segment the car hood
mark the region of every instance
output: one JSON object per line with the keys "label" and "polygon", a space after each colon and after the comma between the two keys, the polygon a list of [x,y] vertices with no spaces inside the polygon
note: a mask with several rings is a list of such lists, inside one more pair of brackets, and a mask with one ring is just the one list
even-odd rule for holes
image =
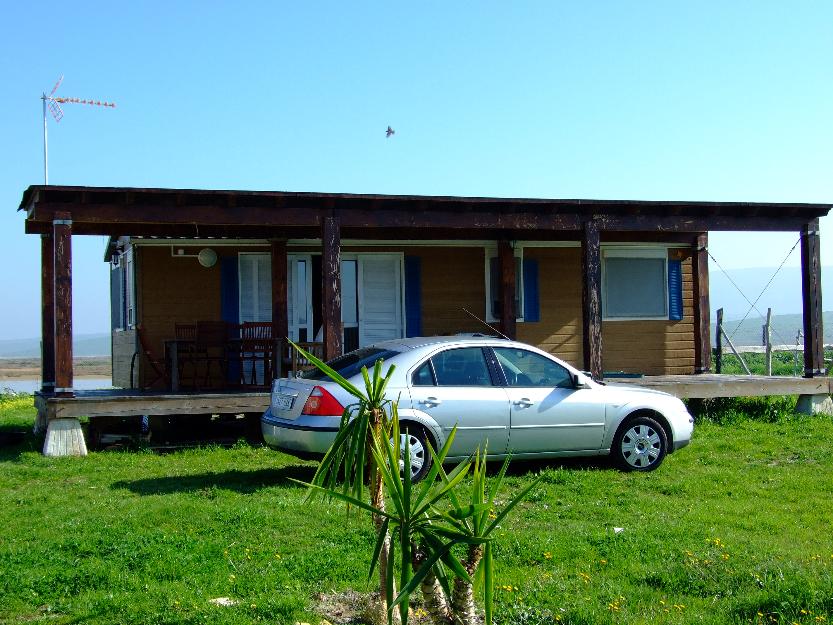
{"label": "car hood", "polygon": [[601,387],[609,399],[617,403],[634,403],[643,400],[653,403],[659,402],[664,403],[677,404],[682,403],[680,399],[673,395],[666,392],[632,385],[620,384],[616,383],[612,384],[608,383]]}

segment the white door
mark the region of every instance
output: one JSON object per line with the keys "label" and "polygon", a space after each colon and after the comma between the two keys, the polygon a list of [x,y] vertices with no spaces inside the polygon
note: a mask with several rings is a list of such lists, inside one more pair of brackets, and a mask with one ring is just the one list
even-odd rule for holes
{"label": "white door", "polygon": [[289,337],[294,341],[313,341],[312,282],[312,264],[310,255],[289,255],[287,270],[287,290]]}
{"label": "white door", "polygon": [[368,255],[358,255],[358,305],[359,347],[377,342],[404,336],[402,281],[402,255]]}
{"label": "white door", "polygon": [[[238,257],[239,309],[239,323],[250,322],[270,322],[272,318],[271,283],[271,255],[267,253],[240,253]],[[241,372],[243,379],[264,383],[265,372],[263,360],[255,360],[242,357],[239,365],[245,370]]]}

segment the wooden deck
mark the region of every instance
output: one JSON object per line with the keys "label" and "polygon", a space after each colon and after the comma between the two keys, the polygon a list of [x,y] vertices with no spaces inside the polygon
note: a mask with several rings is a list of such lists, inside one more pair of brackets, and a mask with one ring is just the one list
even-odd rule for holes
{"label": "wooden deck", "polygon": [[74,397],[55,397],[35,394],[35,404],[41,419],[76,418],[80,417],[153,415],[262,413],[269,404],[269,391],[248,391],[180,392],[176,393],[117,389],[77,391]]}
{"label": "wooden deck", "polygon": [[[103,390],[77,391],[74,397],[54,397],[36,394],[35,403],[41,419],[79,417],[153,415],[262,413],[269,404],[269,393],[265,391],[243,392],[238,390],[207,392],[165,392],[112,389]],[[820,395],[833,393],[833,377],[806,378],[702,374],[698,375],[647,376],[639,378],[612,378],[604,381],[611,385],[634,385],[667,392],[681,398],[702,398],[779,395]]]}
{"label": "wooden deck", "polygon": [[613,378],[604,380],[609,385],[619,384],[634,385],[666,392],[681,398],[702,398],[789,395],[820,395],[833,393],[833,378],[827,377],[808,378],[775,376],[698,374],[689,375],[647,376],[639,378]]}

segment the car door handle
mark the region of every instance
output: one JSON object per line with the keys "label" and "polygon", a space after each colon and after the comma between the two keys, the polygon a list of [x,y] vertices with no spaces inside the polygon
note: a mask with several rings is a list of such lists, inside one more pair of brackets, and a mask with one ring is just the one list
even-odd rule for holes
{"label": "car door handle", "polygon": [[532,401],[531,401],[527,398],[522,398],[513,402],[514,405],[519,407],[526,408],[530,407],[534,405]]}
{"label": "car door handle", "polygon": [[428,397],[418,402],[427,406],[428,407],[434,407],[441,404],[442,402],[441,400],[435,397]]}

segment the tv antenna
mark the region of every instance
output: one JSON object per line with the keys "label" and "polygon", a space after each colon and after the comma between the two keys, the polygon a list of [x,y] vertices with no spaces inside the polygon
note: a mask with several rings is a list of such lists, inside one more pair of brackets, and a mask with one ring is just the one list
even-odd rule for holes
{"label": "tv antenna", "polygon": [[56,123],[59,123],[63,117],[63,111],[60,105],[69,103],[84,104],[94,106],[115,108],[115,103],[95,100],[90,100],[72,97],[60,97],[55,95],[63,80],[63,74],[58,80],[48,96],[44,91],[41,98],[43,103],[43,137],[44,159],[44,184],[48,186],[48,155],[47,132],[47,108],[52,115]]}

